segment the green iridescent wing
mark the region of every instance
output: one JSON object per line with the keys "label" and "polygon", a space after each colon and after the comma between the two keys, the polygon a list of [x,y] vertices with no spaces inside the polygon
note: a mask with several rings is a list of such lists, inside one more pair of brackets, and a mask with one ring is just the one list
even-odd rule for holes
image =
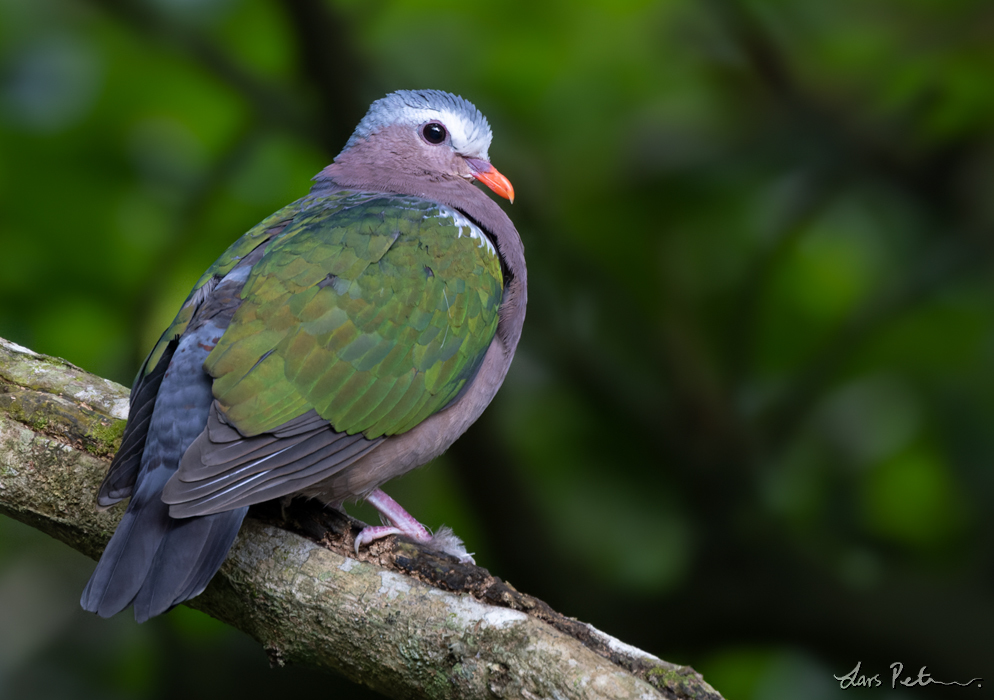
{"label": "green iridescent wing", "polygon": [[192,290],[173,322],[165,331],[142,365],[134,381],[130,401],[129,417],[120,447],[101,486],[97,501],[101,506],[107,507],[131,495],[139,469],[153,409],[161,382],[177,344],[177,339],[187,328],[202,296],[212,288],[213,281],[225,275],[247,254],[280,232],[285,225],[301,208],[301,202],[296,202],[270,216],[241,237],[207,270]]}
{"label": "green iridescent wing", "polygon": [[249,230],[227,249],[201,277],[194,286],[173,322],[163,333],[139,372],[136,382],[153,371],[171,341],[181,335],[186,329],[197,307],[195,301],[213,280],[227,274],[243,257],[275,235],[300,211],[304,200],[299,200],[276,212]]}
{"label": "green iridescent wing", "polygon": [[268,432],[313,409],[337,431],[372,438],[406,432],[454,400],[475,374],[496,332],[503,285],[500,262],[491,244],[460,214],[418,198],[351,193],[302,207],[254,267],[242,291],[242,304],[204,366],[215,377],[214,394],[225,420],[246,436]]}

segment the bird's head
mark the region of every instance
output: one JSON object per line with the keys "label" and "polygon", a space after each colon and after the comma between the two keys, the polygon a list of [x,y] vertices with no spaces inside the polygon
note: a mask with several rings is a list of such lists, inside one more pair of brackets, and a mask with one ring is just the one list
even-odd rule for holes
{"label": "bird's head", "polygon": [[362,151],[367,157],[376,153],[391,156],[378,158],[379,162],[422,176],[437,178],[458,177],[480,181],[497,194],[513,202],[514,192],[510,182],[490,164],[488,154],[492,134],[487,120],[475,106],[461,97],[437,90],[402,90],[390,94],[372,104],[335,162],[345,159],[351,154]]}

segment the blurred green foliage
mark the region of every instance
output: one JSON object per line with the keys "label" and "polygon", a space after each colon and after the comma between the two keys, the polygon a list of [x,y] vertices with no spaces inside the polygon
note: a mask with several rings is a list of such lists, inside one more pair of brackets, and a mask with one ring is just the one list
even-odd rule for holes
{"label": "blurred green foliage", "polygon": [[[513,370],[490,412],[438,463],[387,488],[425,522],[455,526],[482,564],[553,606],[672,661],[691,663],[731,700],[843,697],[836,680],[859,662],[885,679],[894,660],[950,681],[988,675],[994,639],[994,430],[994,308],[991,279],[994,169],[994,6],[979,0],[768,0],[435,3],[298,0],[0,0],[0,335],[126,384],[194,281],[230,241],[270,212],[305,193],[314,174],[334,156],[369,103],[392,89],[430,87],[460,93],[480,107],[494,125],[493,163],[513,181],[519,197],[509,211],[526,243],[530,275],[529,317]],[[138,628],[129,618],[100,621],[75,608],[92,563],[15,522],[0,522],[0,697],[256,697],[313,692],[359,697],[362,690],[296,669],[271,670],[253,642],[184,607]],[[939,697],[934,687],[914,689],[914,697]],[[872,697],[901,698],[885,686]]]}

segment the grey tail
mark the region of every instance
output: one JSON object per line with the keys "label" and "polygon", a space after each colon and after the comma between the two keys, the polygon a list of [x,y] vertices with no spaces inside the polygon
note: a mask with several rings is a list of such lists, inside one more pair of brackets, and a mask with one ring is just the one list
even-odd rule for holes
{"label": "grey tail", "polygon": [[172,528],[160,546],[152,563],[149,576],[134,600],[135,618],[139,623],[163,613],[182,602],[198,595],[205,589],[225,559],[248,511],[248,506],[238,509],[212,515],[185,519],[171,519]]}
{"label": "grey tail", "polygon": [[81,607],[102,617],[110,617],[134,603],[136,621],[141,622],[165,612],[202,592],[222,563],[237,534],[248,507],[212,515],[177,520],[169,516],[168,507],[160,498],[161,486],[155,476],[169,477],[169,470],[158,469],[141,483],[81,596]]}
{"label": "grey tail", "polygon": [[[162,498],[162,489],[178,467],[181,456],[204,429],[212,399],[212,378],[203,371],[203,361],[222,330],[209,322],[184,334],[176,345],[171,344],[153,372],[137,388],[134,437],[117,463],[122,466],[109,477],[107,494],[110,504],[131,492],[131,500],[79,601],[84,609],[107,618],[134,604],[136,621],[143,622],[199,594],[219,568],[248,510],[244,507],[202,517],[173,518]],[[154,395],[154,410],[147,414]]]}

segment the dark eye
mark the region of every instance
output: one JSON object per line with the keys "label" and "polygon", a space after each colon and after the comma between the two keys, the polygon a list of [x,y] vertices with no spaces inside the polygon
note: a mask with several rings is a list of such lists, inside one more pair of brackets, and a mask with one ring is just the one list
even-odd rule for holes
{"label": "dark eye", "polygon": [[432,144],[441,144],[445,139],[447,134],[445,128],[440,123],[432,122],[427,124],[423,127],[422,134],[426,141]]}

